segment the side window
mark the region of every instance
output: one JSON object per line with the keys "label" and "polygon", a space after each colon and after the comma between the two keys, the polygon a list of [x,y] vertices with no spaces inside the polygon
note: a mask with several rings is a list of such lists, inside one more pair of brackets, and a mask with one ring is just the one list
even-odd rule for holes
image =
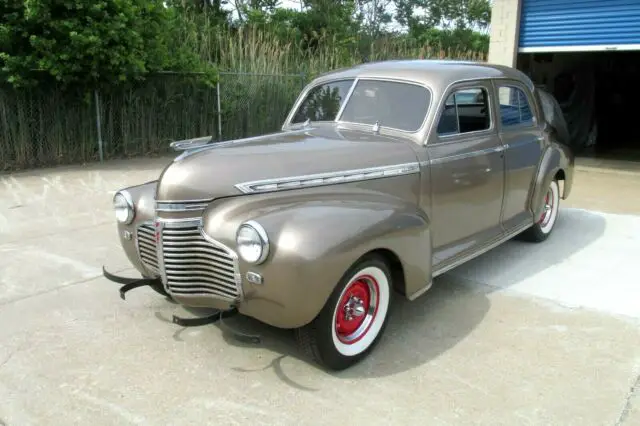
{"label": "side window", "polygon": [[460,134],[490,129],[491,123],[490,114],[488,104],[488,92],[483,88],[473,88],[453,91],[446,100],[444,106],[437,128],[438,135],[444,135]]}
{"label": "side window", "polygon": [[533,124],[533,116],[530,104],[524,92],[519,88],[512,86],[501,86],[498,93],[499,95],[500,110],[501,122],[503,127],[526,124]]}

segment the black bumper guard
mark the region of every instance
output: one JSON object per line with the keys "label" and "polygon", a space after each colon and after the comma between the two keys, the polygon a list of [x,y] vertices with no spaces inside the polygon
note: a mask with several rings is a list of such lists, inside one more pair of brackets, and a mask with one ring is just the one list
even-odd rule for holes
{"label": "black bumper guard", "polygon": [[[240,333],[233,330],[222,322],[222,318],[229,318],[238,314],[238,309],[234,306],[226,310],[215,309],[214,313],[205,317],[189,318],[183,318],[173,315],[172,322],[183,327],[192,327],[206,325],[220,321],[220,324],[238,340],[247,343],[259,344],[261,340],[259,336]],[[108,272],[103,265],[103,276],[111,281],[122,285],[119,290],[121,299],[126,300],[125,294],[130,291],[137,288],[148,286],[160,294],[170,298],[170,296],[164,289],[160,278],[131,278],[118,276]]]}

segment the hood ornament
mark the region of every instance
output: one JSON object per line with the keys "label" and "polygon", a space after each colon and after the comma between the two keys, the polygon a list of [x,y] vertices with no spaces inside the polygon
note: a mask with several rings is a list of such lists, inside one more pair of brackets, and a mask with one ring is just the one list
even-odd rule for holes
{"label": "hood ornament", "polygon": [[195,138],[176,141],[170,143],[170,147],[177,151],[183,151],[187,150],[201,147],[210,144],[214,138],[211,136],[207,136],[205,137]]}
{"label": "hood ornament", "polygon": [[372,128],[372,130],[375,134],[379,134],[380,132],[380,125],[379,121],[376,121]]}

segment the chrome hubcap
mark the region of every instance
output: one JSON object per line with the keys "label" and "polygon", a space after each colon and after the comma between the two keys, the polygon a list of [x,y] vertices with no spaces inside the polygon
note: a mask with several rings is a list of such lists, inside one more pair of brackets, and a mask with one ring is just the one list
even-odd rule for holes
{"label": "chrome hubcap", "polygon": [[543,210],[538,222],[543,227],[547,225],[550,221],[553,213],[552,211],[554,206],[553,199],[553,193],[550,188],[545,196]]}
{"label": "chrome hubcap", "polygon": [[363,300],[358,297],[351,296],[343,308],[345,320],[350,321],[357,317],[360,317],[364,315],[366,311]]}
{"label": "chrome hubcap", "polygon": [[348,344],[352,344],[360,340],[367,332],[376,314],[379,302],[378,295],[378,283],[370,276],[362,276],[352,282],[345,290],[339,302],[337,307],[334,326],[337,337],[342,342]]}

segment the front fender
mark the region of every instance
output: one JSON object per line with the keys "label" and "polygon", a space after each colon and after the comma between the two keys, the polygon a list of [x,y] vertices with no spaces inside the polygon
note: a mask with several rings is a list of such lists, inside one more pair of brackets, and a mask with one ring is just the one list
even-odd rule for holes
{"label": "front fender", "polygon": [[[153,271],[148,270],[142,263],[138,254],[137,245],[137,235],[136,230],[139,225],[145,222],[152,222],[155,217],[155,193],[157,185],[157,181],[152,181],[142,184],[125,188],[124,189],[130,193],[135,207],[135,217],[131,224],[126,225],[118,222],[117,227],[118,235],[120,243],[128,259],[134,268],[144,276],[149,277],[156,275]],[[130,239],[125,238],[126,231],[131,235]]]}
{"label": "front fender", "polygon": [[560,170],[564,175],[564,186],[562,195],[563,200],[567,198],[571,191],[573,180],[574,157],[569,148],[564,145],[552,143],[545,150],[541,159],[535,179],[530,204],[530,208],[534,217],[538,217],[542,214],[543,206],[543,199],[550,184],[556,177]]}
{"label": "front fender", "polygon": [[[244,300],[239,307],[239,311],[271,325],[283,328],[301,327],[315,318],[346,270],[364,254],[377,249],[386,249],[395,254],[400,261],[404,272],[407,294],[413,293],[430,282],[431,263],[431,244],[428,218],[415,205],[398,198],[377,192],[360,190],[339,192],[306,191],[304,195],[291,193],[278,195],[270,199],[258,195],[234,198],[216,206],[215,202],[203,215],[203,228],[206,233],[229,247],[235,247],[235,233],[239,225],[246,220],[255,220],[265,228],[270,242],[270,251],[266,261],[260,265],[252,265],[240,260],[240,270],[243,281]],[[245,278],[248,271],[260,274],[263,278],[263,284],[250,284]]]}

